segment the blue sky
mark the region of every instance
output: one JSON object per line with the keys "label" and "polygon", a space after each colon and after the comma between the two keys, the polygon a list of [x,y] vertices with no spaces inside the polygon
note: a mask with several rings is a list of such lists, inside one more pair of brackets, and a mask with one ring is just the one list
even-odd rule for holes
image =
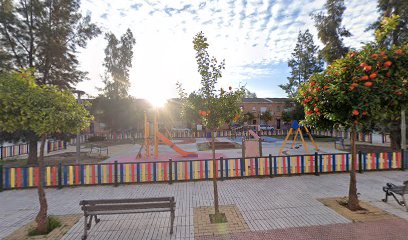
{"label": "blue sky", "polygon": [[[209,52],[220,60],[225,58],[226,68],[219,82],[221,87],[246,85],[249,90],[256,92],[259,97],[286,97],[285,93],[277,85],[285,83],[290,70],[287,66],[287,61],[291,54],[296,43],[298,32],[309,29],[314,36],[315,43],[321,46],[310,14],[322,10],[325,0],[288,0],[252,1],[240,0],[212,1],[138,0],[134,1],[116,0],[83,0],[81,8],[84,13],[89,12],[93,20],[106,32],[110,31],[119,36],[125,32],[127,28],[131,29],[136,39],[136,44],[134,50],[133,67],[130,72],[132,86],[129,94],[139,98],[145,98],[155,101],[177,96],[175,84],[179,80],[188,92],[199,88],[200,77],[197,71],[192,41],[196,32],[203,31],[210,43]],[[368,25],[377,19],[376,0],[347,0],[343,22],[353,35],[344,41],[348,46],[359,48],[362,42],[373,40],[373,33],[364,31]],[[90,79],[79,84],[79,88],[94,96],[98,93],[95,87],[102,87],[101,75],[104,70],[102,65],[106,43],[102,35],[90,41],[87,48],[81,51],[79,57],[82,69],[89,72]]]}

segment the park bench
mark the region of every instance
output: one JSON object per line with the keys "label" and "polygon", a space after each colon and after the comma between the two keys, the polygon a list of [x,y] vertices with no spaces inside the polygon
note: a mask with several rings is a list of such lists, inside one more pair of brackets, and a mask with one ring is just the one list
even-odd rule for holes
{"label": "park bench", "polygon": [[95,220],[96,225],[100,220],[97,215],[133,214],[138,213],[163,212],[170,212],[170,234],[174,233],[173,232],[173,227],[175,215],[175,207],[176,203],[174,197],[163,197],[159,198],[151,198],[129,199],[116,199],[94,200],[84,200],[80,201],[81,208],[84,212],[84,234],[81,239],[84,240],[87,238],[87,232],[91,227],[93,217]]}
{"label": "park bench", "polygon": [[339,138],[335,138],[334,141],[335,149],[337,149],[337,144],[341,145],[343,150],[345,149],[344,140],[345,139],[341,137]]}
{"label": "park bench", "polygon": [[109,154],[108,146],[103,144],[97,143],[93,143],[95,144],[91,144],[90,149],[89,155],[90,154],[92,154],[94,152],[98,153],[100,155],[103,153],[101,152],[106,152],[106,155],[110,155]]}
{"label": "park bench", "polygon": [[[404,195],[407,194],[408,194],[408,180],[403,182],[404,185],[400,186],[395,185],[391,183],[387,183],[386,186],[383,187],[383,191],[385,192],[385,199],[382,199],[383,202],[387,202],[388,200],[388,196],[392,196],[397,202],[399,205],[404,206],[408,212],[408,205],[405,199]],[[396,196],[396,195],[400,195],[402,198],[402,200],[399,200]]]}

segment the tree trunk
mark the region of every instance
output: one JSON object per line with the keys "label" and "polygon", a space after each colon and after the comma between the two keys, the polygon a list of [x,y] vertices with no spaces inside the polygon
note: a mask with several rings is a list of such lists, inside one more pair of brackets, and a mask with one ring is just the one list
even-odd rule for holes
{"label": "tree trunk", "polygon": [[216,162],[215,149],[215,136],[216,132],[212,132],[212,147],[213,165],[213,181],[214,199],[215,216],[219,215],[219,206],[218,195],[217,176]]}
{"label": "tree trunk", "polygon": [[361,209],[358,198],[357,194],[356,171],[356,165],[357,161],[356,156],[356,123],[354,123],[352,129],[351,145],[352,149],[351,154],[351,162],[350,179],[349,192],[348,203],[348,207],[351,211],[355,211]]}
{"label": "tree trunk", "polygon": [[391,143],[390,145],[393,151],[397,151],[401,149],[401,128],[400,121],[395,121],[394,119],[391,123],[390,130],[390,137]]}
{"label": "tree trunk", "polygon": [[37,231],[42,234],[43,234],[47,233],[48,227],[48,222],[47,211],[48,207],[44,189],[43,187],[44,179],[44,168],[43,164],[44,156],[44,152],[46,136],[44,134],[41,138],[40,153],[39,162],[38,160],[39,174],[39,183],[37,188],[38,192],[39,201],[40,205],[40,209],[36,217],[37,227]]}
{"label": "tree trunk", "polygon": [[30,140],[28,144],[29,144],[29,151],[28,156],[27,165],[36,165],[38,164],[37,149],[37,140]]}

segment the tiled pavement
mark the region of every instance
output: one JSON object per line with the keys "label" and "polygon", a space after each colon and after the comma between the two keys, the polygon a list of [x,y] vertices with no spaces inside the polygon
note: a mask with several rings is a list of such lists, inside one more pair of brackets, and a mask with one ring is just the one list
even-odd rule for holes
{"label": "tiled pavement", "polygon": [[[220,204],[225,205],[235,204],[239,209],[248,226],[251,231],[268,231],[277,229],[347,223],[351,222],[316,200],[318,198],[342,196],[347,194],[349,179],[348,174],[329,174],[318,176],[301,176],[255,179],[230,180],[219,182]],[[46,189],[50,214],[58,215],[80,213],[79,201],[83,199],[126,198],[169,196],[175,196],[177,202],[175,226],[175,233],[170,237],[169,230],[169,213],[136,214],[115,216],[101,216],[102,221],[91,229],[89,239],[194,239],[193,207],[212,206],[212,182],[192,182],[190,183],[129,185],[116,187],[109,186],[66,188],[60,190],[54,189]],[[0,238],[5,237],[19,227],[34,219],[38,208],[38,199],[36,189],[27,190],[7,191],[0,193]],[[407,220],[408,213],[394,202],[386,203],[381,202],[383,195],[381,188],[386,182],[402,183],[408,176],[407,172],[395,171],[391,172],[375,172],[358,174],[358,189],[361,199],[365,200],[376,206]],[[79,239],[83,231],[83,221],[79,221],[65,236],[64,239]]]}
{"label": "tiled pavement", "polygon": [[404,240],[408,239],[408,221],[401,219],[396,219],[394,220],[390,220],[341,224],[335,224],[320,226],[289,228],[265,231],[247,232],[243,233],[211,237],[198,237],[197,240],[245,240],[250,239],[257,240],[255,239],[270,240],[319,240],[348,240],[352,239],[365,240]]}

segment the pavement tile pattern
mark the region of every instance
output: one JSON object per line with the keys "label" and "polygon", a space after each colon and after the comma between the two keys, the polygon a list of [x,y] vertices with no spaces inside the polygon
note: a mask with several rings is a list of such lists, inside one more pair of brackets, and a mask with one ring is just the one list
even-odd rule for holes
{"label": "pavement tile pattern", "polygon": [[[316,200],[321,198],[344,196],[348,193],[349,174],[323,174],[319,176],[308,175],[302,176],[267,178],[256,178],[219,181],[220,205],[235,205],[241,213],[251,232],[312,226],[321,226],[335,224],[346,224],[351,222]],[[204,182],[187,182],[170,184],[151,184],[133,185],[80,187],[57,189],[46,189],[50,215],[81,214],[79,201],[85,199],[136,198],[174,196],[177,201],[174,235],[169,234],[169,222],[170,218],[168,213],[154,213],[101,216],[101,222],[93,226],[88,239],[194,239],[194,208],[213,206],[213,193],[212,182],[208,181]],[[33,220],[38,212],[38,198],[36,188],[27,190],[17,190],[0,192],[0,239],[4,238],[18,228]],[[408,221],[408,214],[405,209],[390,199],[389,203],[384,203],[380,200],[385,196],[381,188],[388,182],[399,184],[408,179],[408,173],[400,171],[383,171],[358,174],[357,179],[360,198],[379,208]],[[83,217],[64,237],[63,239],[80,239],[83,232]],[[379,231],[385,227],[379,224]]]}
{"label": "pavement tile pattern", "polygon": [[247,240],[249,239],[276,240],[344,240],[404,240],[408,239],[408,220],[398,219],[396,220],[390,220],[366,222],[343,224],[335,224],[320,226],[290,228],[265,231],[248,232],[236,234],[213,236],[201,236],[196,238],[196,240]]}

